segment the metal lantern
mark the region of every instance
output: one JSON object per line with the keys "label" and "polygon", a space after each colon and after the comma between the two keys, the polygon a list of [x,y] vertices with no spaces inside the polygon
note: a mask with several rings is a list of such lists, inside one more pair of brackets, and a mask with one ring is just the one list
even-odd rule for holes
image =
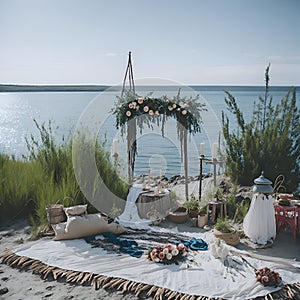
{"label": "metal lantern", "polygon": [[270,194],[274,192],[274,190],[272,186],[272,182],[268,179],[264,177],[264,172],[262,171],[261,175],[257,178],[254,181],[255,184],[253,188],[253,192],[256,193]]}

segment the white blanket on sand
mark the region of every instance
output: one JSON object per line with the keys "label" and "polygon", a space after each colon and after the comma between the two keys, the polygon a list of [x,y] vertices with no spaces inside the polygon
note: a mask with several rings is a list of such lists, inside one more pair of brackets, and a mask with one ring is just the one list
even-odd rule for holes
{"label": "white blanket on sand", "polygon": [[[136,258],[126,254],[109,253],[100,247],[93,248],[91,244],[82,239],[63,241],[55,241],[48,239],[43,239],[29,245],[25,245],[14,252],[19,255],[42,261],[45,264],[69,270],[94,273],[112,277],[122,278],[128,280],[162,287],[185,294],[230,299],[246,299],[265,295],[279,289],[272,287],[265,287],[256,280],[254,269],[245,262],[237,268],[226,267],[223,260],[214,258],[209,250],[193,252],[189,255],[188,260],[178,264],[165,265],[147,260],[144,256]],[[268,260],[260,259],[248,256],[248,252],[240,251],[233,247],[228,246],[231,251],[230,257],[241,261],[240,255],[246,258],[249,263],[256,268],[268,267],[275,271],[279,272],[283,280],[283,284],[288,284],[300,282],[299,263],[280,259]],[[202,238],[210,245],[216,241],[211,231],[206,233],[183,233],[187,236]],[[157,228],[153,230],[166,230]]]}

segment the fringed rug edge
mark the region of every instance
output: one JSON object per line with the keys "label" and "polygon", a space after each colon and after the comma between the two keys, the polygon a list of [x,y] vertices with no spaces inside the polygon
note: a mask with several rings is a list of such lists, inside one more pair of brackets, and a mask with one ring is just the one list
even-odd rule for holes
{"label": "fringed rug edge", "polygon": [[[0,254],[0,262],[14,268],[24,269],[28,269],[32,271],[32,273],[37,274],[44,280],[52,275],[55,280],[62,278],[68,283],[73,283],[82,285],[90,282],[96,291],[101,288],[106,289],[114,289],[124,292],[122,293],[128,292],[133,293],[138,297],[143,291],[147,297],[151,296],[155,299],[163,299],[163,297],[168,300],[174,299],[189,300],[211,300],[215,299],[222,300],[221,298],[214,298],[203,296],[185,294],[157,286],[133,281],[117,277],[113,277],[87,272],[83,272],[63,269],[61,268],[47,265],[38,260],[32,259],[25,256],[20,256],[14,253],[10,249],[6,249],[3,253]],[[262,297],[253,298],[248,300],[261,299],[295,299],[295,296],[300,294],[300,282],[297,283],[284,285],[279,291],[269,293]]]}

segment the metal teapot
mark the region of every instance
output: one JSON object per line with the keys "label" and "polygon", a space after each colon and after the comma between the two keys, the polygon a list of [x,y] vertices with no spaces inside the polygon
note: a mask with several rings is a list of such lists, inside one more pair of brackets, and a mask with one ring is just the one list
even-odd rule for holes
{"label": "metal teapot", "polygon": [[272,182],[268,179],[264,177],[264,172],[262,171],[261,175],[257,178],[254,181],[255,185],[253,187],[253,192],[256,193],[270,194],[274,192],[274,190],[272,186]]}

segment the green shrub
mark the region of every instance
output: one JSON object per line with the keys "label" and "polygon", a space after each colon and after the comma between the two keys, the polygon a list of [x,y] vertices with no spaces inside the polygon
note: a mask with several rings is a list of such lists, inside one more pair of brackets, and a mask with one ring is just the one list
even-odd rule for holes
{"label": "green shrub", "polygon": [[192,197],[186,201],[183,205],[186,209],[188,209],[189,213],[191,211],[198,211],[200,207],[199,205],[199,201],[194,197]]}
{"label": "green shrub", "polygon": [[235,185],[234,185],[232,190],[230,193],[226,194],[226,205],[227,217],[230,219],[234,219],[235,222],[238,223],[242,222],[248,211],[249,210],[250,202],[244,201],[238,202],[236,199],[237,190],[237,186]]}
{"label": "green shrub", "polygon": [[233,231],[234,231],[234,230],[233,226],[232,226],[227,218],[219,218],[218,217],[217,222],[215,225],[215,229],[221,232],[225,233],[229,233]]}
{"label": "green shrub", "polygon": [[260,175],[262,169],[273,182],[279,174],[284,175],[286,179],[284,183],[287,191],[294,192],[297,190],[300,177],[300,152],[299,148],[300,142],[300,116],[296,101],[296,91],[294,87],[284,96],[278,104],[273,105],[272,98],[269,94],[269,67],[268,65],[265,75],[266,84],[264,97],[260,97],[257,103],[254,102],[254,108],[251,121],[246,124],[243,114],[238,107],[235,99],[228,91],[225,99],[229,112],[236,116],[237,130],[230,130],[229,118],[222,111],[222,119],[223,133],[226,145],[225,154],[226,172],[234,183],[238,183],[242,185],[248,185],[252,184],[254,178]]}

